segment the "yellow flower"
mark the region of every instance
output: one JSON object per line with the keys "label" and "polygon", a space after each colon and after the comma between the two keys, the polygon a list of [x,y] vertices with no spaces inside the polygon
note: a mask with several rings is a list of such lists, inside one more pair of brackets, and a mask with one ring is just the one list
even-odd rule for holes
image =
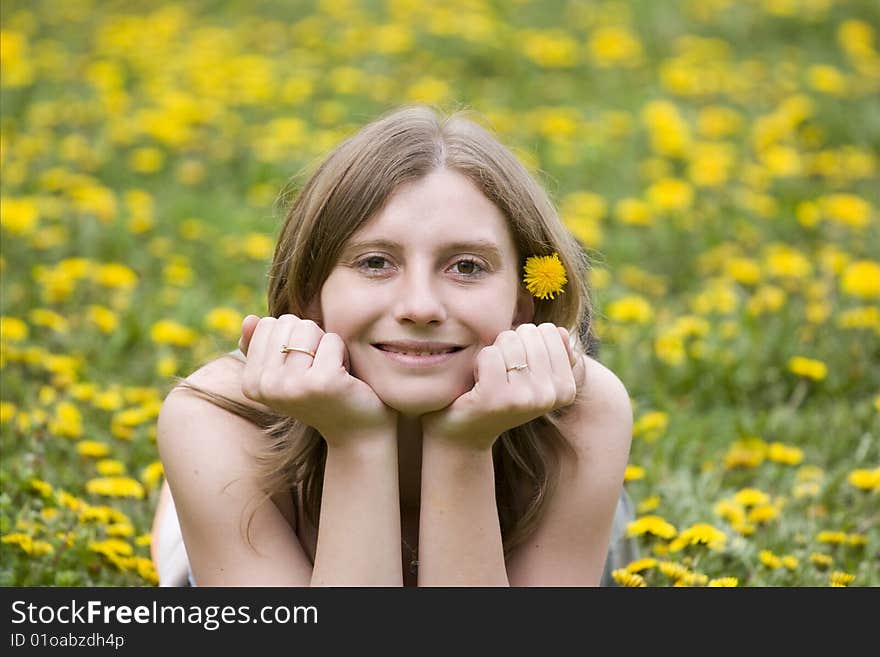
{"label": "yellow flower", "polygon": [[549,256],[532,256],[527,259],[524,269],[524,281],[529,293],[541,299],[553,299],[558,294],[562,294],[564,286],[567,282],[566,271],[556,252]]}
{"label": "yellow flower", "polygon": [[796,569],[799,565],[799,559],[792,555],[786,555],[781,558],[782,565],[788,570],[792,571]]}
{"label": "yellow flower", "polygon": [[744,438],[733,443],[726,453],[724,460],[725,468],[730,469],[737,467],[748,467],[753,468],[758,466],[765,460],[767,449],[766,443],[759,438]]}
{"label": "yellow flower", "polygon": [[86,315],[89,322],[93,324],[103,333],[107,334],[115,330],[118,324],[118,317],[111,309],[98,305],[89,305],[86,310]]}
{"label": "yellow flower", "polygon": [[132,546],[125,541],[117,538],[111,538],[101,541],[93,541],[88,544],[88,549],[106,556],[127,556],[132,554],[133,550]]}
{"label": "yellow flower", "polygon": [[707,585],[709,587],[738,587],[738,579],[734,577],[723,577],[710,580]]}
{"label": "yellow flower", "polygon": [[263,260],[271,255],[273,250],[274,245],[270,236],[258,233],[250,233],[246,235],[241,243],[241,251],[250,258],[256,260]]}
{"label": "yellow flower", "polygon": [[11,421],[15,416],[17,412],[17,408],[16,405],[10,402],[0,401],[0,424],[4,424]]}
{"label": "yellow flower", "polygon": [[144,468],[141,473],[141,479],[148,488],[152,488],[156,485],[163,475],[163,466],[161,461],[154,461]]}
{"label": "yellow flower", "polygon": [[803,458],[803,451],[799,448],[778,442],[774,442],[769,445],[767,454],[767,458],[772,461],[789,465],[796,465],[802,462]]}
{"label": "yellow flower", "polygon": [[233,309],[224,307],[219,307],[210,311],[205,318],[205,324],[209,329],[217,331],[227,338],[234,338],[238,337],[241,331],[241,326],[243,318],[241,313]]}
{"label": "yellow flower", "polygon": [[593,61],[600,67],[612,67],[616,66],[629,67],[637,66],[641,62],[642,56],[642,46],[636,35],[625,26],[599,27],[591,36],[588,44]]}
{"label": "yellow flower", "polygon": [[102,457],[109,453],[109,447],[104,443],[97,441],[85,440],[77,443],[76,447],[79,454],[84,456],[95,457]]}
{"label": "yellow flower", "polygon": [[764,492],[754,488],[744,488],[737,492],[734,497],[735,501],[744,506],[755,506],[765,504],[769,502],[769,496]]}
{"label": "yellow flower", "polygon": [[641,575],[631,572],[626,569],[616,569],[612,571],[612,576],[615,581],[622,586],[629,587],[646,587],[647,583]]}
{"label": "yellow flower", "polygon": [[799,356],[789,359],[788,364],[789,370],[798,375],[818,381],[824,379],[827,374],[827,367],[824,362]]}
{"label": "yellow flower", "polygon": [[880,263],[867,260],[861,260],[849,264],[844,271],[841,280],[841,289],[846,294],[866,299],[880,297]]}
{"label": "yellow flower", "polygon": [[120,461],[113,459],[102,459],[96,463],[96,469],[99,474],[106,477],[109,476],[116,476],[124,474],[125,470],[125,465]]}
{"label": "yellow flower", "polygon": [[829,582],[832,587],[846,587],[855,580],[855,575],[850,574],[842,571],[834,571],[829,576]]}
{"label": "yellow flower", "polygon": [[653,317],[653,310],[648,300],[641,296],[637,295],[630,295],[621,298],[609,305],[608,311],[608,315],[612,320],[622,322],[632,322],[643,324],[650,322]]}
{"label": "yellow flower", "polygon": [[127,477],[115,476],[117,477],[104,477],[92,479],[85,483],[87,492],[99,495],[115,497],[133,497],[141,500],[145,494],[144,489],[141,483],[131,478]]}
{"label": "yellow flower", "polygon": [[65,334],[68,330],[68,323],[66,318],[51,310],[43,308],[35,308],[28,313],[31,321],[34,325],[47,327],[56,332]]}
{"label": "yellow flower", "polygon": [[821,543],[842,544],[846,542],[847,536],[845,532],[839,531],[821,531],[817,536],[817,541]]}
{"label": "yellow flower", "polygon": [[126,290],[135,287],[137,283],[137,274],[132,270],[126,266],[118,263],[108,263],[96,267],[93,273],[93,277],[96,282],[106,287],[115,288]]}
{"label": "yellow flower", "polygon": [[171,320],[165,320],[157,321],[151,328],[151,337],[154,342],[161,344],[169,344],[182,347],[191,346],[197,338],[197,333],[191,329]]}
{"label": "yellow flower", "polygon": [[657,209],[665,211],[683,211],[689,209],[693,202],[694,195],[693,188],[684,180],[673,178],[663,178],[650,186],[646,193],[648,202]]}
{"label": "yellow flower", "polygon": [[636,519],[627,525],[627,537],[637,536],[649,533],[665,539],[673,538],[677,532],[674,526],[661,517],[656,515],[647,515]]}
{"label": "yellow flower", "polygon": [[637,573],[647,569],[654,568],[657,564],[657,559],[650,557],[646,557],[629,563],[625,568],[629,573]]}
{"label": "yellow flower", "polygon": [[633,425],[633,436],[641,436],[648,442],[654,442],[666,428],[668,424],[668,414],[661,411],[650,411],[641,416]]}
{"label": "yellow flower", "polygon": [[782,567],[782,560],[771,551],[769,550],[763,550],[759,552],[759,559],[761,563],[771,569],[777,569]]}
{"label": "yellow flower", "polygon": [[821,553],[812,553],[809,558],[812,563],[819,569],[824,569],[828,568],[832,565],[833,561],[832,557],[829,555]]}
{"label": "yellow flower", "polygon": [[6,316],[0,317],[0,341],[4,342],[21,342],[27,338],[29,332],[27,324],[22,320],[16,317]]}
{"label": "yellow flower", "polygon": [[659,505],[661,500],[659,496],[655,495],[642,500],[638,505],[637,510],[638,513],[647,513],[656,509]]}
{"label": "yellow flower", "polygon": [[681,532],[670,545],[670,551],[675,552],[692,545],[703,544],[707,545],[711,550],[719,550],[724,547],[727,537],[724,533],[708,523],[697,523]]}
{"label": "yellow flower", "polygon": [[625,471],[624,477],[624,481],[631,481],[643,479],[645,474],[644,468],[640,466],[631,465],[627,465]]}
{"label": "yellow flower", "polygon": [[30,482],[31,488],[37,491],[42,497],[47,498],[51,496],[53,492],[53,488],[51,484],[45,481],[38,479],[32,479]]}
{"label": "yellow flower", "polygon": [[767,504],[764,505],[756,506],[749,512],[746,519],[750,523],[763,523],[776,518],[780,516],[780,510],[775,506]]}
{"label": "yellow flower", "polygon": [[56,413],[49,425],[49,430],[54,434],[71,438],[79,438],[82,434],[83,430],[82,423],[82,417],[77,407],[69,402],[65,401],[59,404],[56,408]]}
{"label": "yellow flower", "polygon": [[624,198],[617,202],[615,206],[614,213],[619,221],[626,224],[647,226],[654,223],[654,218],[651,207],[647,202],[634,198]]}
{"label": "yellow flower", "polygon": [[880,491],[880,467],[873,469],[857,469],[849,473],[847,481],[853,486],[862,490],[871,490]]}

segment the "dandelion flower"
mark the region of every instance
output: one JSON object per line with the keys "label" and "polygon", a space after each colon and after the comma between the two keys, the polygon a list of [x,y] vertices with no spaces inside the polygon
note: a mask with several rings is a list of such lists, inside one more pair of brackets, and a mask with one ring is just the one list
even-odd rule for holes
{"label": "dandelion flower", "polygon": [[709,587],[738,587],[738,579],[734,577],[720,577],[722,578],[711,579],[707,585]]}
{"label": "dandelion flower", "polygon": [[853,486],[862,490],[880,490],[880,468],[876,468],[871,470],[867,469],[858,469],[849,473],[847,481]]}
{"label": "dandelion flower", "polygon": [[824,362],[800,356],[795,356],[788,360],[788,369],[797,375],[817,381],[823,380],[827,374],[827,367]]}
{"label": "dandelion flower", "polygon": [[631,572],[626,569],[617,569],[612,571],[612,576],[616,582],[622,586],[629,587],[646,587],[647,584],[644,578],[639,574]]}
{"label": "dandelion flower", "polygon": [[524,281],[529,292],[540,299],[552,299],[563,292],[563,287],[567,282],[566,271],[556,252],[549,256],[532,256],[527,259],[524,269],[525,274]]}
{"label": "dandelion flower", "polygon": [[673,552],[678,551],[686,547],[699,544],[704,544],[712,550],[719,550],[723,548],[727,538],[726,534],[708,523],[698,523],[682,531],[670,545],[670,550]]}
{"label": "dandelion flower", "polygon": [[850,574],[842,571],[834,571],[829,576],[829,582],[832,587],[846,587],[855,580],[855,575]]}
{"label": "dandelion flower", "polygon": [[674,526],[661,517],[656,515],[647,515],[630,522],[627,527],[627,536],[631,537],[649,533],[665,539],[673,538],[677,532]]}
{"label": "dandelion flower", "polygon": [[832,565],[833,561],[832,556],[822,553],[812,553],[809,558],[811,562],[818,568],[823,570],[828,568]]}
{"label": "dandelion flower", "polygon": [[631,562],[624,568],[631,573],[636,573],[655,567],[657,564],[657,559],[650,557],[646,557]]}
{"label": "dandelion flower", "polygon": [[128,477],[114,476],[116,477],[102,477],[89,480],[86,484],[86,490],[90,493],[106,496],[115,497],[133,497],[141,500],[145,494],[144,488],[141,483]]}

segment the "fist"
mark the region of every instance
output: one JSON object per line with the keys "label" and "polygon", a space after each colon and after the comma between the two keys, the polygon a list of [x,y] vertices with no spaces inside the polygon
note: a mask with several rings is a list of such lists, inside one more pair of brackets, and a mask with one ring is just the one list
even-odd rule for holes
{"label": "fist", "polygon": [[425,435],[458,442],[473,448],[488,449],[502,432],[573,403],[584,381],[585,369],[582,355],[566,329],[549,323],[538,325],[526,324],[499,334],[493,344],[482,349],[477,355],[474,372],[475,386],[445,409],[423,417],[423,428]]}
{"label": "fist", "polygon": [[356,434],[393,432],[396,427],[396,414],[381,401],[369,385],[349,374],[347,348],[338,334],[324,332],[314,321],[301,319],[290,313],[277,318],[248,315],[243,322],[239,347],[246,356],[242,385],[244,396],[267,406],[280,413],[297,419],[317,429],[329,444],[344,442]]}

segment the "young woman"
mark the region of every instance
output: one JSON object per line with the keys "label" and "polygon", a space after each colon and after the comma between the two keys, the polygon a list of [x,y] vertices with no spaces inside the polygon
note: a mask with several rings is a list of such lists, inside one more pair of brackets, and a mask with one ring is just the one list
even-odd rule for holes
{"label": "young woman", "polygon": [[[154,556],[164,585],[189,566],[191,582],[201,585],[360,586],[596,586],[608,564],[624,565],[628,556],[611,544],[613,524],[622,537],[622,482],[630,445],[632,417],[629,396],[618,378],[595,359],[585,258],[577,241],[567,232],[541,187],[506,147],[461,113],[443,117],[428,108],[412,105],[382,116],[336,148],[309,179],[288,210],[270,269],[267,317],[246,317],[238,351],[204,365],[167,395],[158,422],[158,443],[167,481],[154,524]],[[537,265],[527,286],[522,277],[526,262]]]}

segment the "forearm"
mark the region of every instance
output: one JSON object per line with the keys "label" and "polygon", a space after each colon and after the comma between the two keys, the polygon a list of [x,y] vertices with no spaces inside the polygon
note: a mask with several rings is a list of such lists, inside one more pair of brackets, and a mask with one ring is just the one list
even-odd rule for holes
{"label": "forearm", "polygon": [[329,447],[325,469],[317,546],[311,586],[402,586],[399,497],[396,443],[391,439],[368,442],[349,441],[346,447]]}
{"label": "forearm", "polygon": [[490,450],[468,450],[435,440],[426,435],[423,440],[419,554],[419,586],[508,586],[499,519],[496,505],[492,456]]}

